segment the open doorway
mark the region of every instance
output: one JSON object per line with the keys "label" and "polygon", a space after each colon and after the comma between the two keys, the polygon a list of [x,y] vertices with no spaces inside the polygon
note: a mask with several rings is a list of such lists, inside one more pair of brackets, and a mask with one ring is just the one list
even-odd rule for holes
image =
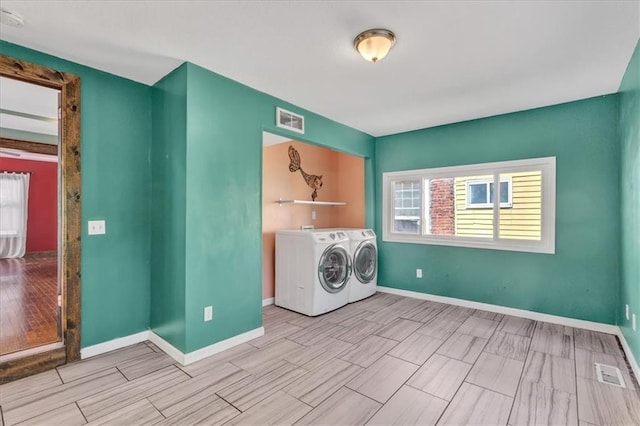
{"label": "open doorway", "polygon": [[61,309],[62,292],[60,284],[58,246],[59,234],[59,169],[58,152],[60,135],[58,118],[60,91],[54,89],[0,76],[0,139],[14,141],[14,148],[0,148],[0,356],[5,358],[9,355],[50,345],[62,346]]}
{"label": "open doorway", "polygon": [[[12,321],[21,320],[11,325],[11,341],[2,342],[4,352],[0,356],[0,384],[49,369],[80,358],[80,242],[81,238],[80,181],[80,81],[77,76],[10,57],[0,55],[1,94],[11,93],[14,88],[26,89],[17,95],[18,102],[3,103],[0,144],[0,169],[20,183],[2,183],[3,198],[10,190],[21,189],[26,202],[14,195],[3,207],[2,236],[9,239],[9,244],[1,248],[3,261],[1,274],[4,283],[22,292],[21,297],[3,293],[2,312],[6,311],[4,304],[6,299]],[[24,107],[19,103],[37,105],[39,97],[32,92],[39,90],[52,93],[54,113]],[[33,226],[44,224],[33,217],[29,226],[30,203],[32,214],[44,213],[54,225],[34,230]],[[54,186],[47,196],[42,193],[36,195],[30,190],[41,189],[42,181]],[[49,210],[39,205],[43,198],[55,199],[55,203],[49,204]],[[34,313],[33,309],[46,307],[48,314]],[[30,119],[36,127],[24,128],[23,124]],[[35,290],[30,288],[32,280],[43,288]],[[15,218],[8,221],[9,214],[22,216],[22,222]],[[40,315],[39,321],[28,322],[35,315]],[[53,131],[42,130],[46,126],[53,127]],[[43,238],[29,240],[29,236]],[[21,326],[24,333],[17,332]]]}
{"label": "open doorway", "polygon": [[[321,146],[295,140],[267,132],[263,132],[262,197],[262,256],[263,304],[271,303],[275,295],[275,232],[279,230],[292,229],[299,229],[303,226],[312,226],[316,228],[365,228],[365,158],[343,153]],[[312,193],[314,189],[310,187],[304,175],[297,169],[292,172],[290,167],[289,147],[295,149],[300,158],[300,165],[306,174],[322,175],[322,187],[318,189],[316,203],[312,202]],[[280,200],[297,201],[280,204]]]}

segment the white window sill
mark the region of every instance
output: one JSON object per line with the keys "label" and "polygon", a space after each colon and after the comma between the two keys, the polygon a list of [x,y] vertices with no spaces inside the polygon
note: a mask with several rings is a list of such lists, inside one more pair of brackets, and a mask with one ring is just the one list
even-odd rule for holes
{"label": "white window sill", "polygon": [[555,254],[555,244],[551,245],[546,245],[539,241],[507,240],[495,240],[491,238],[468,238],[462,237],[428,236],[430,237],[414,235],[391,234],[383,237],[383,242],[388,242],[420,244],[459,247],[488,249],[495,250],[525,252],[549,254]]}

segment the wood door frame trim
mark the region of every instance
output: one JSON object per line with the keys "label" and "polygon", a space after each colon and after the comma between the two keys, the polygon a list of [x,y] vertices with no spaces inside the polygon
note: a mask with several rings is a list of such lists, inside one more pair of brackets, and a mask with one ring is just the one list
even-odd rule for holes
{"label": "wood door frame trim", "polygon": [[61,258],[63,296],[63,331],[65,347],[10,361],[0,363],[0,383],[7,382],[53,368],[59,365],[80,359],[81,337],[80,329],[81,317],[80,313],[81,291],[81,234],[82,228],[81,215],[80,130],[80,80],[78,76],[0,54],[0,76],[11,78],[59,90],[61,94],[61,132],[59,158],[61,170],[62,236]]}

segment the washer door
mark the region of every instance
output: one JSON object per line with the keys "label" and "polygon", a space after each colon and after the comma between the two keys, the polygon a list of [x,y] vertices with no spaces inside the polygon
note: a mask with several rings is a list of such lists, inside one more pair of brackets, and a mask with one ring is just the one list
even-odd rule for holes
{"label": "washer door", "polygon": [[343,247],[334,244],[328,247],[321,256],[318,268],[318,275],[320,283],[325,290],[330,293],[337,293],[341,291],[345,288],[351,273],[351,261],[348,253]]}
{"label": "washer door", "polygon": [[371,282],[376,275],[377,269],[377,250],[375,245],[369,241],[363,241],[355,251],[353,268],[355,276],[360,282],[365,284]]}

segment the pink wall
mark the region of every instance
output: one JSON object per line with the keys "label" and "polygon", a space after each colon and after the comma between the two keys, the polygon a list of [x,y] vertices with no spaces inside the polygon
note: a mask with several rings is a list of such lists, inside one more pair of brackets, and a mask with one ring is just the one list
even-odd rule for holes
{"label": "pink wall", "polygon": [[8,158],[2,157],[0,161],[0,171],[31,172],[29,187],[27,237],[26,249],[27,253],[57,250],[57,163]]}
{"label": "pink wall", "polygon": [[338,167],[338,182],[339,180],[337,199],[341,201],[347,201],[348,205],[345,207],[334,208],[337,215],[337,222],[339,227],[358,228],[363,228],[365,221],[365,206],[364,163],[364,159],[360,157],[337,153]]}
{"label": "pink wall", "polygon": [[[274,297],[275,231],[283,229],[299,229],[301,225],[312,225],[316,228],[341,227],[364,227],[365,216],[364,205],[364,158],[339,153],[325,148],[294,141],[266,147],[263,151],[263,220],[262,224],[263,242],[263,298]],[[307,174],[323,175],[323,187],[319,189],[317,201],[344,201],[348,206],[334,206],[280,205],[276,202],[280,199],[290,199],[311,200],[312,189],[308,187],[300,172],[290,173],[289,168],[288,148],[291,144],[300,154],[302,168]],[[311,211],[316,211],[316,220],[311,220]]]}

